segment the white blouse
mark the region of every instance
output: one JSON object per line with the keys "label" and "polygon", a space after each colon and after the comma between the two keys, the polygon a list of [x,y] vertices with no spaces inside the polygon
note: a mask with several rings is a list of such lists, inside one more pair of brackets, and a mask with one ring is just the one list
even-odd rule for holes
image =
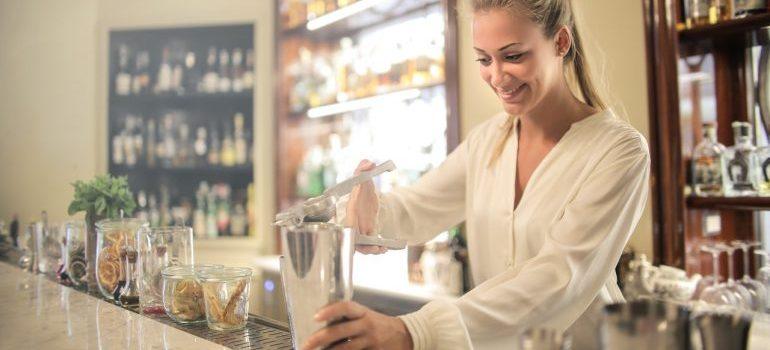
{"label": "white blouse", "polygon": [[438,233],[466,221],[470,266],[475,288],[454,302],[435,300],[416,312],[401,316],[411,334],[416,349],[491,349],[512,348],[521,332],[531,327],[546,327],[565,331],[591,306],[624,300],[616,283],[614,268],[642,213],[647,198],[650,160],[647,144],[641,133],[606,110],[575,123],[535,169],[515,211],[514,207],[518,138],[518,118],[499,160],[490,168],[488,164],[497,142],[503,137],[508,115],[501,114],[476,127],[441,166],[429,172],[413,185],[380,195],[377,232],[407,240],[411,244],[425,243]]}

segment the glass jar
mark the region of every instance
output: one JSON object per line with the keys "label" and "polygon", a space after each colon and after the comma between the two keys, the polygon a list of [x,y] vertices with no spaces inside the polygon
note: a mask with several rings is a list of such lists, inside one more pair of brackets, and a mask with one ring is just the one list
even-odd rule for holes
{"label": "glass jar", "polygon": [[59,226],[54,224],[49,224],[44,221],[35,223],[36,247],[36,253],[39,272],[44,274],[51,278],[56,278],[57,272],[60,266],[62,257],[62,241]]}
{"label": "glass jar", "polygon": [[237,267],[225,267],[223,268],[213,268],[196,271],[196,275],[202,287],[205,305],[205,311],[208,327],[213,330],[221,331],[243,329],[248,321],[249,297],[252,272],[251,268]]}
{"label": "glass jar", "polygon": [[83,286],[88,282],[85,280],[86,270],[85,242],[87,233],[86,229],[85,222],[81,221],[70,221],[63,224],[64,236],[64,248],[65,250],[63,262],[64,266],[62,270],[62,279],[68,281],[74,286]]}
{"label": "glass jar", "polygon": [[141,234],[139,242],[139,262],[138,269],[140,304],[141,313],[156,314],[164,313],[163,294],[163,278],[161,271],[168,266],[190,265],[194,264],[193,233],[191,227],[178,226],[176,227],[155,227],[145,230],[146,234]]}
{"label": "glass jar", "polygon": [[202,271],[209,268],[224,268],[220,265],[184,265],[180,266],[170,266],[162,269],[162,306],[167,316],[177,322],[185,324],[190,323],[200,322],[205,320],[205,306],[202,288],[196,277],[196,271]]}
{"label": "glass jar", "polygon": [[102,295],[108,299],[116,300],[116,293],[125,281],[123,264],[124,264],[121,254],[127,246],[136,249],[136,238],[140,230],[145,229],[149,226],[146,221],[138,219],[107,219],[96,223],[97,230],[96,271],[96,277],[98,288]]}

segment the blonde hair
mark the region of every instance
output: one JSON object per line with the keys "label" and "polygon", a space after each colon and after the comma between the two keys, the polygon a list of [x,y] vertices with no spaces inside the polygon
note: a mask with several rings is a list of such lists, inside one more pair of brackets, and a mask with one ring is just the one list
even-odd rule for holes
{"label": "blonde hair", "polygon": [[[572,35],[571,46],[565,57],[564,63],[568,66],[566,72],[568,81],[575,85],[579,93],[578,98],[591,107],[602,110],[606,109],[606,105],[592,79],[582,40],[577,28],[572,0],[472,0],[472,9],[474,13],[495,10],[503,10],[513,13],[524,13],[535,23],[542,26],[545,36],[550,39],[564,26],[570,30]],[[504,136],[500,139],[490,160],[489,166],[493,165],[503,152],[505,144],[512,133],[514,128],[513,117],[509,117],[503,128]]]}

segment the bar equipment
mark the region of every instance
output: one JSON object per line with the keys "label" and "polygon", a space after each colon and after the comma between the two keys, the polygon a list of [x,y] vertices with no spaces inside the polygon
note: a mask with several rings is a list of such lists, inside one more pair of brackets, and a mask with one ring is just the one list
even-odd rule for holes
{"label": "bar equipment", "polygon": [[280,267],[292,333],[292,340],[295,348],[300,348],[312,333],[324,327],[313,320],[313,315],[322,307],[331,303],[352,299],[352,287],[353,255],[356,245],[374,245],[387,247],[391,249],[403,249],[407,244],[403,241],[386,239],[358,234],[349,228],[345,228],[330,221],[335,217],[337,200],[352,191],[354,187],[384,172],[394,170],[395,166],[390,160],[370,171],[362,173],[326,190],[321,196],[310,199],[291,208],[287,211],[277,215],[275,224],[281,227],[282,256],[280,258]]}
{"label": "bar equipment", "polygon": [[689,333],[688,326],[690,313],[687,308],[676,304],[646,299],[648,300],[638,300],[627,303],[611,304],[604,307],[599,335],[601,344],[603,349],[687,349]]}

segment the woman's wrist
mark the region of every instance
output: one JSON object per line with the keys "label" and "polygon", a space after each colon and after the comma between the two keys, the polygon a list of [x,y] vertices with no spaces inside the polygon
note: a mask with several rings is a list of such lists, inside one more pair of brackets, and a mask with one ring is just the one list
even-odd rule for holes
{"label": "woman's wrist", "polygon": [[404,321],[397,317],[394,317],[398,325],[397,329],[397,333],[400,340],[399,343],[399,348],[404,349],[412,350],[414,347],[412,337]]}

